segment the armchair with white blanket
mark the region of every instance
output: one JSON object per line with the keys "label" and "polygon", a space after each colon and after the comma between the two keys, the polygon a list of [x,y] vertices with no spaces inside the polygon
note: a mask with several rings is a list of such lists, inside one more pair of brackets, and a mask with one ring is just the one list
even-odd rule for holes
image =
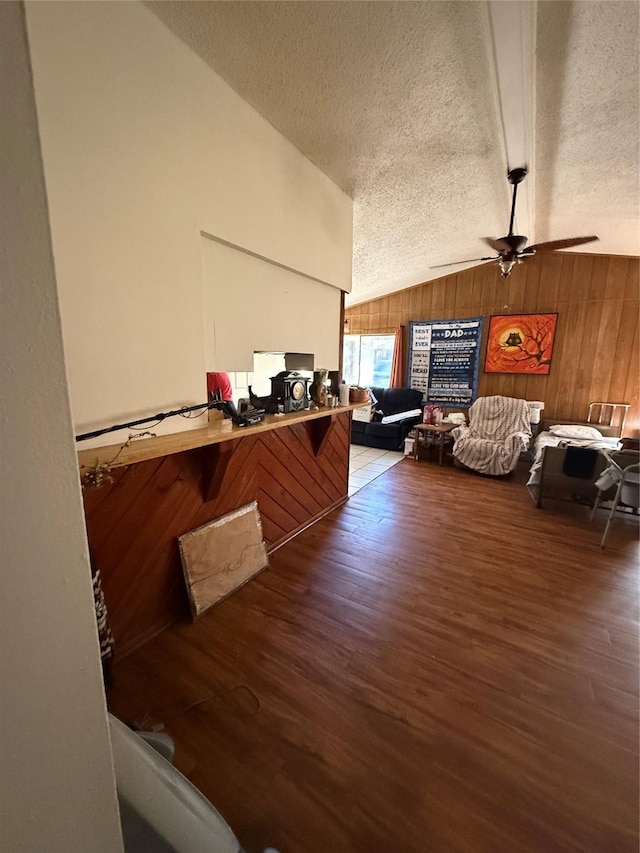
{"label": "armchair with white blanket", "polygon": [[453,454],[463,465],[484,474],[498,476],[507,474],[515,469],[521,453],[527,449],[532,434],[529,419],[529,405],[525,400],[500,396],[479,397],[469,410],[469,425],[458,426],[451,433],[454,439]]}

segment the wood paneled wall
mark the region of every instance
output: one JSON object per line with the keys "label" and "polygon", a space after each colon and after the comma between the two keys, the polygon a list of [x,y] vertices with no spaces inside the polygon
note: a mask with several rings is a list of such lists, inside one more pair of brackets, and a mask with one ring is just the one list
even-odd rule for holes
{"label": "wood paneled wall", "polygon": [[88,538],[93,562],[101,571],[105,598],[118,656],[128,653],[175,621],[190,619],[177,537],[255,500],[260,512],[264,536],[269,552],[347,498],[351,412],[344,412],[319,419],[141,462],[111,471],[115,482],[84,494]]}
{"label": "wood paneled wall", "polygon": [[[485,264],[345,309],[350,333],[391,333],[396,325],[407,325],[410,320],[448,319],[485,315],[485,319],[479,388],[479,395],[499,394],[545,401],[544,417],[578,420],[586,419],[588,403],[594,400],[631,403],[625,434],[638,436],[640,426],[639,385],[639,259],[630,257],[571,253],[549,253],[528,260],[516,268],[508,279],[502,279],[495,264]],[[491,314],[523,313],[558,312],[558,328],[549,376],[528,376],[483,373],[488,323]]]}

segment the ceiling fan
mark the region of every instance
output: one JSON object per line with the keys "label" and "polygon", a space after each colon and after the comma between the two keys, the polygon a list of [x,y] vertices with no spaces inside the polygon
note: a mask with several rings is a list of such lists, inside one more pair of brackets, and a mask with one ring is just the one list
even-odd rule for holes
{"label": "ceiling fan", "polygon": [[458,264],[479,261],[496,260],[504,278],[509,276],[515,264],[537,253],[567,248],[599,240],[598,236],[589,236],[563,239],[540,243],[527,247],[527,236],[513,235],[516,201],[518,184],[522,182],[527,174],[527,167],[522,167],[509,171],[507,177],[513,188],[511,211],[508,235],[497,239],[489,238],[482,238],[498,255],[432,266],[431,269],[441,268]]}

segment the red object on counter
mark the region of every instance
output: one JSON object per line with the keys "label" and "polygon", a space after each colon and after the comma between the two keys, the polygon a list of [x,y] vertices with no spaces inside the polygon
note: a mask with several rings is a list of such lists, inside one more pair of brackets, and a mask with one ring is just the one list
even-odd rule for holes
{"label": "red object on counter", "polygon": [[224,372],[207,372],[207,397],[210,401],[212,392],[216,393],[220,392],[222,401],[233,401],[233,396],[232,387],[228,373]]}

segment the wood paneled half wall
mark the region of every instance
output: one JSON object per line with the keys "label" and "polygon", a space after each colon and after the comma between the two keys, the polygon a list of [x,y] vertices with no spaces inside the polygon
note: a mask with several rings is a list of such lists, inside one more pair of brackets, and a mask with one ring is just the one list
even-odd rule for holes
{"label": "wood paneled half wall", "polygon": [[101,572],[107,609],[119,657],[133,650],[174,622],[189,619],[189,609],[177,537],[249,503],[257,500],[266,546],[269,552],[347,499],[351,413],[350,409],[298,423],[294,414],[279,429],[251,430],[227,441],[161,455],[111,470],[112,482],[98,489],[85,491],[84,498],[89,545],[94,564]]}
{"label": "wood paneled half wall", "polygon": [[[500,394],[545,402],[544,417],[572,420],[585,420],[589,403],[595,401],[625,402],[631,404],[624,433],[638,437],[640,428],[639,373],[639,258],[633,257],[570,253],[548,253],[529,259],[516,267],[509,278],[502,279],[495,264],[484,264],[345,309],[349,333],[392,333],[396,325],[407,325],[411,320],[454,319],[484,315],[485,321],[480,367],[479,396]],[[557,333],[549,376],[533,376],[483,373],[489,315],[558,312]]]}

